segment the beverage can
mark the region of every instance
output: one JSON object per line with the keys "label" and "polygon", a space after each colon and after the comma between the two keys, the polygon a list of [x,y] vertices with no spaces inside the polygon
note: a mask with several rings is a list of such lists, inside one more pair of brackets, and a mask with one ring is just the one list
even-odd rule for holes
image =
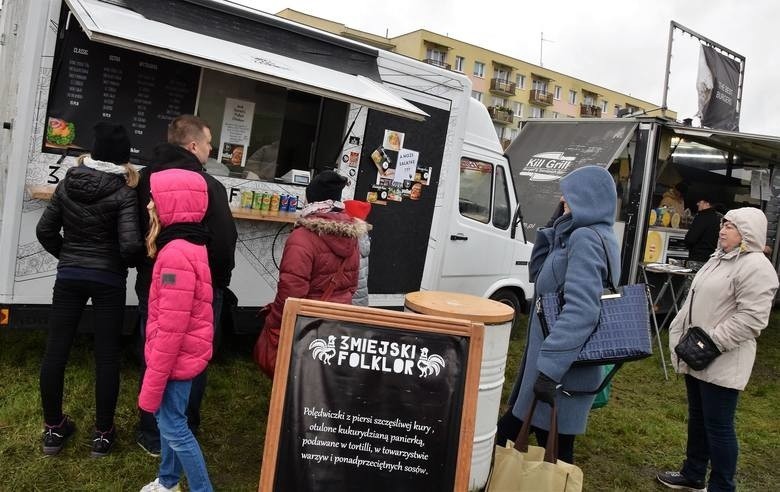
{"label": "beverage can", "polygon": [[271,194],[265,191],[262,195],[262,203],[261,210],[265,211],[269,211],[270,207],[271,199]]}
{"label": "beverage can", "polygon": [[281,194],[280,199],[279,211],[288,211],[289,196],[286,194]]}
{"label": "beverage can", "polygon": [[251,209],[255,210],[259,210],[261,209],[262,199],[262,194],[258,192],[255,192],[253,201]]}
{"label": "beverage can", "polygon": [[287,210],[291,212],[293,212],[297,211],[297,209],[298,197],[294,195],[290,195],[288,201],[288,206]]}
{"label": "beverage can", "polygon": [[276,193],[276,192],[272,194],[270,202],[270,211],[277,212],[280,210],[280,197],[279,193]]}
{"label": "beverage can", "polygon": [[254,195],[252,191],[243,191],[241,194],[241,200],[240,204],[241,208],[252,208]]}

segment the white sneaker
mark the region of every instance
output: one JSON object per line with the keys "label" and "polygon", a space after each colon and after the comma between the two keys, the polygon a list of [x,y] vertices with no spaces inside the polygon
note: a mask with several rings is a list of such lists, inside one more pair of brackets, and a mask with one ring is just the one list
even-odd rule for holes
{"label": "white sneaker", "polygon": [[154,481],[149,483],[140,489],[140,492],[181,492],[180,484],[176,484],[173,488],[168,488],[159,483],[159,478],[156,478]]}

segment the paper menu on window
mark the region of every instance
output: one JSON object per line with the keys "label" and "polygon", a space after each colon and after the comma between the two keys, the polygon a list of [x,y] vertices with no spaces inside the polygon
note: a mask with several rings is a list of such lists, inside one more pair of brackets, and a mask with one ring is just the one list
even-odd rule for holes
{"label": "paper menu on window", "polygon": [[395,172],[393,182],[401,183],[405,180],[410,181],[414,179],[419,155],[419,152],[413,150],[401,149],[398,154],[398,158]]}
{"label": "paper menu on window", "polygon": [[254,114],[255,103],[251,101],[245,101],[226,97],[222,126],[220,134],[219,161],[227,165],[244,166],[247,158],[246,151],[249,144]]}

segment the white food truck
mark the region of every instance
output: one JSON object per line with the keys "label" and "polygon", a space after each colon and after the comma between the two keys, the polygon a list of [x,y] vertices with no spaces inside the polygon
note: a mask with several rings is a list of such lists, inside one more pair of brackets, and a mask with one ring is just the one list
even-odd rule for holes
{"label": "white food truck", "polygon": [[[90,150],[93,124],[103,120],[124,124],[131,136],[133,164],[151,163],[154,147],[165,139],[167,124],[178,114],[194,113],[211,124],[214,150],[205,168],[225,184],[239,235],[230,290],[235,294],[229,310],[236,331],[254,330],[256,309],[274,299],[281,250],[298,213],[263,205],[262,194],[295,196],[303,201],[305,185],[313,174],[334,168],[350,179],[343,197],[371,201],[372,245],[369,282],[370,304],[379,307],[402,307],[405,293],[420,290],[456,291],[493,298],[523,309],[534,292],[526,270],[531,247],[518,227],[516,187],[486,107],[471,98],[471,83],[465,76],[231,3],[215,0],[64,0],[6,0],[3,8],[0,53],[4,74],[0,81],[0,299],[4,324],[19,328],[46,326],[57,261],[42,249],[35,236],[35,226],[55,187],[77,156]],[[133,270],[128,279],[127,331],[134,318]]]}

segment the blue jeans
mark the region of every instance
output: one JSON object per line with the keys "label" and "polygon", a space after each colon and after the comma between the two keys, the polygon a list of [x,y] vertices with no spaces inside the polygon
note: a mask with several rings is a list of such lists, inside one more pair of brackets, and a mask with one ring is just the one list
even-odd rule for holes
{"label": "blue jeans", "polygon": [[687,374],[685,378],[687,393],[689,414],[686,459],[681,473],[690,480],[705,480],[708,463],[712,466],[708,486],[708,492],[735,491],[736,487],[734,478],[736,470],[738,453],[738,444],[735,431],[734,421],[739,391],[699,380]]}
{"label": "blue jeans", "polygon": [[205,461],[197,441],[187,425],[187,419],[185,412],[190,395],[193,380],[179,381],[169,380],[166,385],[161,405],[155,414],[160,433],[161,451],[161,462],[158,476],[160,484],[168,488],[172,488],[180,481],[182,469],[186,475],[190,490],[194,492],[203,491],[209,492],[213,490],[209,479]]}

